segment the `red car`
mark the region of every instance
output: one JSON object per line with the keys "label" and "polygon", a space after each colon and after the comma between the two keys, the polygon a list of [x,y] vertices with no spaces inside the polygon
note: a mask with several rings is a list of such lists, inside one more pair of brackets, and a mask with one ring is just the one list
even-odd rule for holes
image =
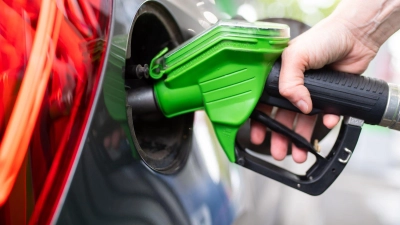
{"label": "red car", "polygon": [[[146,63],[165,46],[173,48],[212,24],[203,15],[204,11],[217,13],[216,7],[210,3],[155,1],[68,0],[64,1],[41,0],[29,1],[7,1],[0,1],[0,60],[0,94],[2,100],[0,106],[0,224],[47,224],[51,223],[72,224],[198,224],[202,221],[209,221],[214,224],[232,224],[235,212],[229,189],[222,181],[214,182],[204,164],[204,160],[196,149],[200,147],[193,134],[194,114],[169,119],[154,115],[144,118],[132,118],[126,106],[126,90],[142,86],[141,81],[129,78],[125,72],[131,64]],[[140,144],[143,157],[151,164],[161,167],[173,175],[154,174],[139,158],[134,141]],[[195,177],[190,170],[197,170]]]}

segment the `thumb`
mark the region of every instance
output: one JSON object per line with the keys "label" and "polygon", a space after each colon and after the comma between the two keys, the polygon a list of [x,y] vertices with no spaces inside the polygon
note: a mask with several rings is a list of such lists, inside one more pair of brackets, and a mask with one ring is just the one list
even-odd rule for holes
{"label": "thumb", "polygon": [[307,114],[311,111],[312,107],[312,103],[308,89],[304,85],[304,71],[306,70],[308,63],[308,57],[305,53],[305,51],[297,51],[290,47],[285,49],[282,55],[282,63],[280,76],[279,81],[279,91],[282,96],[286,98],[295,106],[304,113]]}

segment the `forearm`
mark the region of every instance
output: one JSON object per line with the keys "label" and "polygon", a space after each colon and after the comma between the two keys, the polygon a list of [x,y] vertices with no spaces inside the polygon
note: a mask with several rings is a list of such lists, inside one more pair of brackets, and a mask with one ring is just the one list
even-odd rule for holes
{"label": "forearm", "polygon": [[400,28],[400,0],[343,0],[329,18],[335,20],[341,20],[348,24],[349,28],[354,36],[363,42],[367,47],[374,48],[378,48],[395,32]]}

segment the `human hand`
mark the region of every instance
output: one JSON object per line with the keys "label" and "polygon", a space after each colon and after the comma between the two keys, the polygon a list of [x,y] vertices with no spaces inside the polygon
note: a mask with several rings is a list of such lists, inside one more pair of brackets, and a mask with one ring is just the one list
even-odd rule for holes
{"label": "human hand", "polygon": [[[279,85],[280,93],[289,100],[305,114],[309,113],[312,108],[312,104],[309,91],[304,85],[304,71],[310,69],[318,69],[328,64],[334,69],[340,71],[359,74],[365,70],[378,51],[380,44],[372,38],[365,38],[365,34],[364,30],[341,18],[345,18],[336,13],[321,22],[289,43],[289,47],[282,53],[282,65]],[[271,154],[277,160],[281,160],[286,157],[288,141],[284,136],[276,133],[272,133],[271,138]],[[295,132],[310,140],[316,117],[299,114],[297,117],[297,123],[295,127]],[[251,141],[255,144],[259,144],[263,141],[266,131],[265,127],[256,121],[252,122],[251,137]],[[296,117],[296,113],[281,109],[279,109],[276,114],[275,119],[290,128],[293,128],[293,123]],[[305,162],[308,153],[292,145],[292,156],[297,163]],[[332,129],[338,122],[340,117],[333,115],[325,115],[323,119],[325,126]],[[259,105],[258,108],[268,114],[270,114],[272,107],[264,105]]]}

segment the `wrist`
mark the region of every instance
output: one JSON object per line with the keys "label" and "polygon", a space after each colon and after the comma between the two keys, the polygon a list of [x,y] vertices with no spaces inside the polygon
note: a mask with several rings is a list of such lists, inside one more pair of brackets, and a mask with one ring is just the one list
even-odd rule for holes
{"label": "wrist", "polygon": [[377,51],[384,42],[395,32],[400,28],[400,0],[375,0],[371,1],[359,0],[343,0],[336,9],[327,19],[335,23],[340,23],[350,32],[353,37],[364,45],[372,50]]}

